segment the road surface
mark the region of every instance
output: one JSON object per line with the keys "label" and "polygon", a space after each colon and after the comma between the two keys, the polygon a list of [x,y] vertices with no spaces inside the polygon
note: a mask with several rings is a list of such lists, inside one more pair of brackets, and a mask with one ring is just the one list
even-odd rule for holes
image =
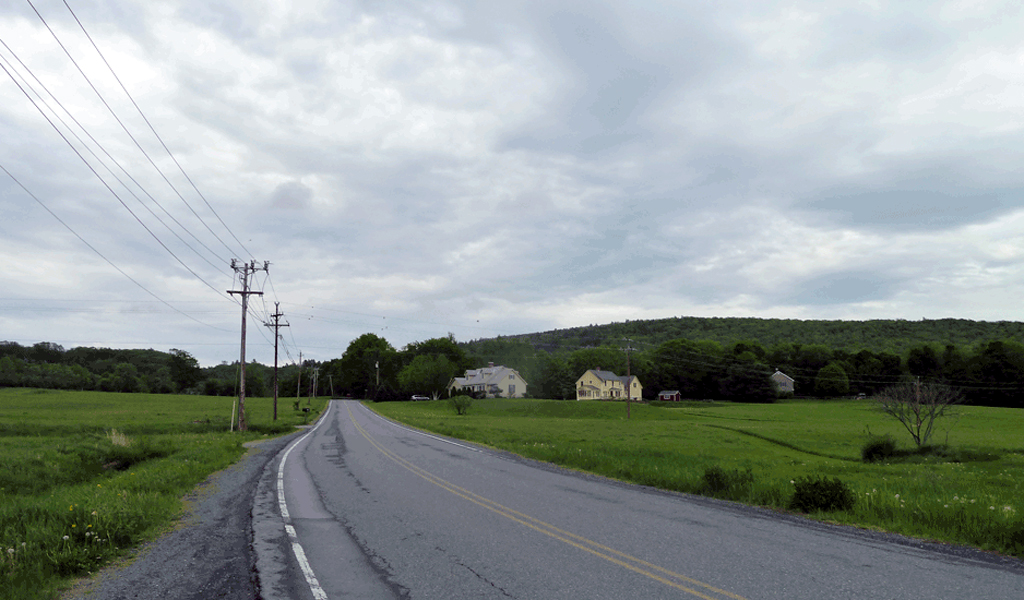
{"label": "road surface", "polygon": [[269,462],[258,487],[253,513],[254,546],[261,593],[264,599],[286,598],[323,600],[409,598],[461,600],[470,598],[567,599],[679,598],[692,600],[823,599],[1021,600],[1024,596],[1024,561],[846,527],[830,526],[794,516],[621,483],[573,472],[417,431],[382,418],[355,401],[335,401],[316,427]]}

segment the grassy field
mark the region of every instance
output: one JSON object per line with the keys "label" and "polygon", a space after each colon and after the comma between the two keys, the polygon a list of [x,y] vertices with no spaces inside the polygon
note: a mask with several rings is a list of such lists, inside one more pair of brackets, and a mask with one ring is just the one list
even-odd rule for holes
{"label": "grassy field", "polygon": [[295,425],[316,417],[324,403],[312,407],[310,415],[293,410],[291,398],[279,401],[277,423],[272,420],[272,398],[247,398],[246,409],[250,432],[228,432],[233,399],[215,397],[56,391],[28,389],[0,389],[0,598],[7,600],[50,599],[73,578],[93,572],[131,547],[165,530],[182,511],[182,497],[210,475],[240,459],[244,442],[293,431]]}
{"label": "grassy field", "polygon": [[420,428],[514,452],[520,455],[626,481],[677,491],[715,496],[778,509],[788,509],[801,478],[840,480],[853,493],[854,505],[848,510],[814,511],[815,518],[981,548],[1024,557],[1024,410],[979,407],[958,407],[958,416],[940,421],[933,442],[939,445],[929,454],[910,454],[884,462],[865,463],[860,450],[870,440],[889,434],[909,451],[912,440],[899,423],[877,410],[871,400],[843,401],[792,401],[767,405],[721,403],[633,404],[629,421],[622,403],[495,399],[475,401],[467,416],[457,416],[445,401],[367,404],[379,413]]}

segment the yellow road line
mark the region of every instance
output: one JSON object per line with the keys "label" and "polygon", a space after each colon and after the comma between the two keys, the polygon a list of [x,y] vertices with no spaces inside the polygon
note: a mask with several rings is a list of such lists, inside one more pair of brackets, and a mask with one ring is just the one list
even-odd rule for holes
{"label": "yellow road line", "polygon": [[[420,477],[462,498],[529,528],[593,555],[664,584],[706,600],[719,600],[723,597],[739,600],[747,600],[741,596],[658,566],[583,537],[563,530],[530,516],[505,506],[453,484],[429,472],[384,448],[356,421],[349,405],[348,412],[351,422],[366,440],[386,457]],[[683,584],[703,588],[703,592]],[[717,594],[712,596],[706,593]]]}

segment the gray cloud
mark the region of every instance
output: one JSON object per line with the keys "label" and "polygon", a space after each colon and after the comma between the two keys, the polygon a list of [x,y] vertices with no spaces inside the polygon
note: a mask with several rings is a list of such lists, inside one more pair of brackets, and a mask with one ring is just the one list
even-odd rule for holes
{"label": "gray cloud", "polygon": [[291,181],[280,184],[270,195],[270,202],[272,207],[295,210],[299,210],[308,208],[315,192],[307,186],[297,181]]}
{"label": "gray cloud", "polygon": [[[842,318],[942,317],[968,306],[972,318],[1017,319],[1024,241],[1017,232],[1022,209],[1021,136],[1020,14],[996,9],[959,14],[931,3],[875,8],[856,3],[728,3],[712,5],[511,0],[503,3],[369,1],[318,6],[279,2],[179,0],[169,4],[87,3],[76,10],[214,211],[192,189],[92,53],[60,2],[39,3],[111,103],[190,204],[187,208],[109,118],[26,7],[0,7],[0,34],[182,226],[139,212],[166,249],[135,221],[48,128],[9,80],[1,80],[0,161],[82,235],[153,292],[184,308],[208,305],[210,328],[171,312],[159,328],[103,305],[85,316],[68,309],[40,318],[30,311],[0,315],[0,331],[17,340],[189,348],[207,364],[233,359],[237,350],[222,334],[237,327],[237,308],[221,291],[232,288],[229,258],[271,260],[271,287],[292,319],[289,344],[319,358],[332,358],[364,331],[386,334],[396,346],[453,331],[461,339],[596,322],[683,314]],[[89,251],[10,181],[0,177],[0,258],[6,265],[0,284],[13,298],[155,301]],[[138,204],[118,183],[108,180],[133,208]],[[266,349],[257,344],[249,355],[266,361]],[[210,284],[198,282],[171,253]]]}
{"label": "gray cloud", "polygon": [[891,274],[859,271],[831,273],[798,283],[791,292],[781,299],[781,303],[793,305],[838,305],[883,300],[887,299],[898,289],[901,282]]}

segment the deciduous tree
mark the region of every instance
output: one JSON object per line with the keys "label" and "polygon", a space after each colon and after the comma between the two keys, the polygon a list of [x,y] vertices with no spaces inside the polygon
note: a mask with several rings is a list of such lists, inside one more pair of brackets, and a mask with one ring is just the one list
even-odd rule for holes
{"label": "deciduous tree", "polygon": [[815,380],[814,388],[817,395],[823,397],[835,397],[845,395],[849,393],[849,379],[846,373],[841,366],[835,363],[831,363],[820,369]]}
{"label": "deciduous tree", "polygon": [[914,383],[901,384],[884,389],[875,397],[883,411],[897,419],[908,431],[919,448],[927,443],[933,432],[935,421],[940,417],[949,415],[953,407],[963,401],[960,393],[952,387],[935,383]]}

